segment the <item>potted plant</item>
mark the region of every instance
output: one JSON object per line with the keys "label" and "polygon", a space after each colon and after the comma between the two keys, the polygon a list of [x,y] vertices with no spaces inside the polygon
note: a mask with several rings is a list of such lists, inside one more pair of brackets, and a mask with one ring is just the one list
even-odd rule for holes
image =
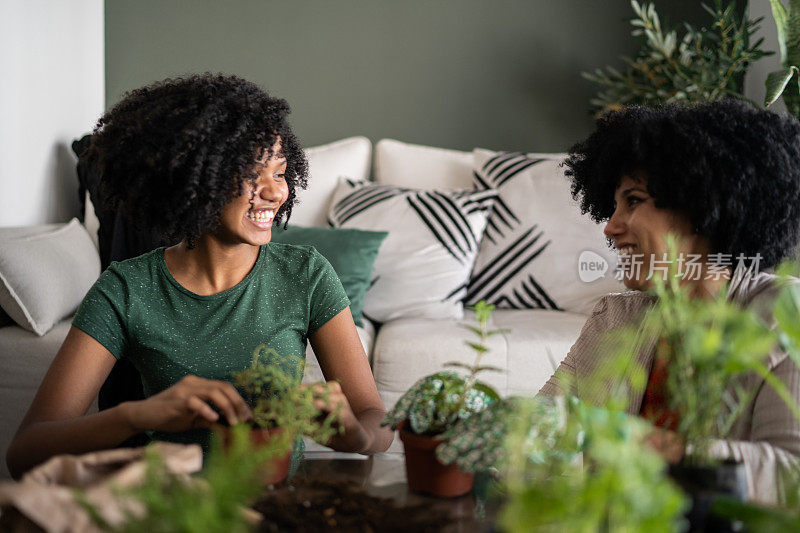
{"label": "potted plant", "polygon": [[736,520],[743,524],[746,531],[785,533],[793,533],[800,530],[800,471],[796,468],[792,471],[785,471],[783,477],[785,500],[782,505],[772,507],[723,497],[713,503],[712,510],[715,514],[732,520]]}
{"label": "potted plant", "polygon": [[642,3],[632,0],[631,4],[636,16],[630,21],[633,28],[632,35],[642,40],[640,49],[635,59],[623,58],[627,66],[621,71],[611,66],[582,74],[585,78],[600,85],[602,89],[590,103],[597,114],[629,105],[655,105],[677,102],[699,102],[714,101],[727,97],[743,98],[739,84],[749,64],[771,53],[760,50],[763,39],[750,43],[761,19],[749,20],[746,15],[738,15],[733,1],[723,4],[722,0],[715,0],[713,7],[702,6],[714,18],[708,27],[696,28],[684,22],[682,38],[677,28],[664,29],[653,3]]}
{"label": "potted plant", "polygon": [[[297,438],[306,436],[324,443],[343,428],[338,424],[339,418],[338,413],[334,412],[324,416],[315,404],[321,392],[323,400],[327,393],[327,385],[321,384],[314,388],[301,385],[303,360],[295,357],[281,357],[274,349],[261,344],[254,349],[251,367],[232,375],[236,385],[253,411],[250,436],[254,444],[272,449],[262,468],[263,477],[262,482],[267,485],[281,482],[288,476],[293,445]],[[226,430],[222,429],[223,441],[227,441]]]}
{"label": "potted plant", "polygon": [[460,420],[465,419],[483,410],[500,396],[490,386],[477,380],[478,373],[497,368],[480,365],[481,358],[490,350],[486,345],[489,337],[505,332],[501,330],[488,330],[488,323],[494,306],[481,301],[472,308],[475,312],[478,326],[464,325],[478,337],[478,341],[466,343],[477,353],[473,365],[451,362],[444,366],[461,368],[467,371],[467,375],[462,375],[454,371],[443,371],[420,379],[404,394],[387,414],[383,424],[399,430],[400,438],[404,445],[408,485],[411,490],[441,497],[454,497],[463,495],[471,490],[474,479],[472,474],[463,472],[455,465],[445,465],[438,460],[435,454],[436,450],[445,440],[444,433]]}
{"label": "potted plant", "polygon": [[501,530],[514,533],[534,531],[551,532],[570,531],[592,533],[599,531],[628,531],[671,532],[680,530],[683,524],[682,511],[686,505],[685,497],[666,475],[664,460],[640,442],[653,428],[645,421],[616,410],[590,407],[574,397],[517,399],[507,419],[508,429],[503,460],[500,464],[506,501],[498,518]]}

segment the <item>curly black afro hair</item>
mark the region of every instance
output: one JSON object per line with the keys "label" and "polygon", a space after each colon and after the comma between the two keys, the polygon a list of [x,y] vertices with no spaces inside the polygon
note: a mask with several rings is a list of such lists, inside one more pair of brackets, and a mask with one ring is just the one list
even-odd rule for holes
{"label": "curly black afro hair", "polygon": [[731,254],[734,260],[740,253],[749,258],[761,254],[761,267],[772,267],[785,257],[793,256],[800,236],[800,124],[794,118],[758,109],[742,101],[730,99],[693,106],[672,105],[659,108],[635,107],[607,114],[598,119],[595,132],[586,140],[573,146],[566,161],[566,174],[572,181],[572,196],[580,202],[582,211],[598,222],[609,219],[614,211],[614,194],[622,176],[642,173],[646,178],[647,188],[657,207],[679,211],[687,216],[695,231],[709,239],[714,253]]}
{"label": "curly black afro hair", "polygon": [[289,106],[285,100],[271,97],[258,86],[239,77],[206,73],[161,81],[130,92],[99,120],[94,132],[90,152],[97,160],[101,175],[101,184],[108,198],[107,208],[119,209],[131,223],[161,235],[165,244],[187,240],[190,246],[203,234],[217,228],[223,206],[245,191],[245,184],[255,184],[258,177],[256,161],[270,152],[279,136],[282,154],[287,159],[286,178],[290,195],[274,218],[277,223],[289,220],[296,197],[296,190],[307,186],[308,164],[302,149],[287,120]]}

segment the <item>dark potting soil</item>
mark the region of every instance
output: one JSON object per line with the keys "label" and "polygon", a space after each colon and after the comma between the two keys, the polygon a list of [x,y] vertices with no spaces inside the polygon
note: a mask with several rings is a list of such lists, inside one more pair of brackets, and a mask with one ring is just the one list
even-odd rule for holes
{"label": "dark potting soil", "polygon": [[351,482],[334,482],[318,479],[295,480],[292,490],[285,486],[276,490],[270,490],[251,507],[264,516],[256,531],[263,532],[315,532],[332,530],[357,533],[388,532],[438,532],[453,521],[448,513],[441,510],[435,510],[424,504],[399,507],[392,499],[370,496]]}

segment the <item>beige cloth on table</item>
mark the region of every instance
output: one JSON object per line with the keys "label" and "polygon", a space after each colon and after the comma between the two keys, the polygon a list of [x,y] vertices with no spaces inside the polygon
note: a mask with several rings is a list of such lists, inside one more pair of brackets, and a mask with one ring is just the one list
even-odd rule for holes
{"label": "beige cloth on table", "polygon": [[[713,457],[741,461],[745,466],[749,500],[765,503],[778,502],[780,472],[782,468],[799,466],[800,462],[800,425],[784,402],[764,380],[755,374],[748,374],[743,381],[744,390],[756,392],[752,401],[735,423],[728,436],[714,440],[710,451]],[[634,324],[654,303],[654,296],[638,291],[606,295],[600,300],[583,328],[579,337],[556,372],[541,389],[539,394],[552,396],[564,393],[557,377],[562,372],[571,384],[571,392],[588,403],[603,404],[615,384],[607,382],[592,389],[588,389],[589,377],[602,367],[604,361],[597,349],[603,337],[613,342],[613,330]],[[774,324],[772,313],[776,296],[780,291],[775,276],[766,273],[750,276],[736,271],[729,284],[728,298],[746,308],[753,310],[769,324]],[[795,402],[800,404],[800,370],[783,350],[775,349],[768,357],[767,366],[771,372],[785,383]],[[652,366],[656,339],[645,339],[636,362],[649,373]],[[627,412],[632,415],[639,415],[644,391],[628,391]]]}
{"label": "beige cloth on table", "polygon": [[[99,451],[78,456],[66,455],[56,456],[25,474],[19,482],[0,482],[0,531],[94,532],[100,531],[76,497],[76,489],[80,489],[86,499],[110,525],[119,525],[126,516],[116,492],[119,488],[134,487],[143,481],[146,468],[144,457],[145,447]],[[202,469],[202,451],[199,446],[160,442],[153,445],[163,459],[166,469],[175,474],[187,476]]]}

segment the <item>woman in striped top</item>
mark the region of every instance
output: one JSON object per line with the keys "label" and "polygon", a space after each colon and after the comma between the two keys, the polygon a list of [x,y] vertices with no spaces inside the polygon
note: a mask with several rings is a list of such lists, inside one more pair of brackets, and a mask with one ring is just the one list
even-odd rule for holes
{"label": "woman in striped top", "polygon": [[[597,350],[599,339],[617,328],[634,324],[655,299],[648,291],[652,277],[664,269],[667,233],[679,235],[679,254],[694,261],[696,268],[684,280],[694,298],[707,298],[727,289],[727,298],[771,321],[772,304],[778,292],[774,275],[764,272],[795,252],[800,234],[800,125],[795,119],[754,108],[742,102],[730,100],[690,107],[670,106],[657,109],[634,107],[599,118],[596,131],[586,140],[574,146],[566,163],[574,196],[596,221],[606,221],[605,233],[625,264],[624,283],[631,291],[602,297],[559,369],[539,393],[545,395],[561,394],[560,376],[567,375],[575,390],[586,390],[579,385],[604,364],[604,354]],[[710,453],[717,458],[744,462],[750,499],[769,502],[778,499],[778,469],[797,464],[800,457],[800,425],[777,394],[754,374],[746,378],[745,389],[757,392],[728,435],[714,441]],[[650,374],[645,391],[630,392],[626,411],[646,417],[658,427],[649,443],[670,462],[679,462],[687,451],[673,430],[680,414],[669,411],[664,384],[670,368],[660,357],[656,340],[637,359]],[[770,370],[786,384],[795,401],[800,403],[800,371],[786,353],[776,348],[767,359]],[[610,391],[594,389],[598,395]],[[591,402],[602,398],[582,398]]]}

